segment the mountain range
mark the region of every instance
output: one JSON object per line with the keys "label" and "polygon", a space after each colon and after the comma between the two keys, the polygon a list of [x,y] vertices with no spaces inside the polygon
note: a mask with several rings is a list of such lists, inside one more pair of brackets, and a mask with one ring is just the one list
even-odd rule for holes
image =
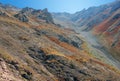
{"label": "mountain range", "polygon": [[[120,36],[120,30],[119,32],[120,28],[120,1],[118,0],[117,1],[103,5],[96,7],[91,7],[87,9],[83,9],[82,11],[77,12],[73,14],[65,13],[53,13],[53,17],[55,21],[55,23],[60,24],[61,24],[63,25],[62,26],[67,28],[71,28],[77,31],[78,32],[83,31],[90,32],[99,39],[99,43],[100,41],[104,47],[105,45],[105,49],[106,47],[108,51],[110,51],[115,58],[120,61],[120,51],[119,53],[120,48],[119,43],[120,45],[120,40],[119,42]],[[62,23],[69,23],[70,21],[70,24],[62,24]],[[72,26],[69,26],[70,25]]]}
{"label": "mountain range", "polygon": [[62,13],[50,13],[47,9],[39,10],[27,7],[20,9],[11,5],[0,4],[0,81],[119,81],[120,79],[120,51],[119,53],[120,47],[120,30],[119,32],[120,24],[120,1],[118,0],[117,1],[107,4],[96,7],[91,7],[75,13],[76,14]]}

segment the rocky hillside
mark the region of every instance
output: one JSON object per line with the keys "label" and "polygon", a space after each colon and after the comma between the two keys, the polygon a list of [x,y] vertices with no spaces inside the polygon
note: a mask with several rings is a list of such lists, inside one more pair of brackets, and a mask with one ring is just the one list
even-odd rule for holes
{"label": "rocky hillside", "polygon": [[72,21],[76,23],[77,25],[77,26],[81,27],[85,27],[83,29],[87,31],[90,30],[95,26],[99,24],[103,21],[107,19],[109,17],[116,11],[120,8],[120,1],[116,1],[112,3],[110,3],[96,7],[91,7],[85,10],[84,8],[82,11],[75,13],[72,19]]}
{"label": "rocky hillside", "polygon": [[120,50],[119,52],[120,48],[120,6],[119,9],[117,9],[114,13],[113,12],[111,16],[104,21],[102,22],[98,25],[94,27],[93,31],[95,35],[99,37],[104,46],[107,47],[108,51],[109,49],[113,55],[116,59],[120,61],[119,57],[120,59]]}
{"label": "rocky hillside", "polygon": [[28,22],[30,20],[31,23],[33,21],[30,19],[34,18],[32,19],[37,19],[43,21],[47,23],[53,23],[53,20],[51,15],[48,11],[47,9],[41,10],[36,10],[31,8],[25,7],[27,8],[23,8],[23,9],[19,11],[20,12],[16,14],[13,16],[17,18],[21,21],[24,22]]}
{"label": "rocky hillside", "polygon": [[[83,28],[82,30],[88,31],[90,30],[95,26],[99,24],[103,21],[107,19],[109,17],[116,11],[120,8],[120,1],[118,0],[117,1],[110,3],[104,5],[91,7],[87,9],[84,9],[73,14],[72,14],[67,13],[67,16],[65,13],[61,13],[62,15],[62,16],[57,13],[53,13],[53,18],[55,18],[53,19],[58,21],[56,22],[55,20],[55,24],[56,23],[58,23],[62,22],[61,20],[63,19],[64,20],[68,20],[67,22],[70,22],[74,24],[74,26],[75,27],[79,27]],[[68,26],[66,25],[62,24],[65,26]],[[59,20],[60,22],[58,22]],[[65,22],[63,21],[63,22],[63,23]],[[73,26],[72,24],[69,25],[72,25]]]}
{"label": "rocky hillside", "polygon": [[90,54],[87,48],[86,43],[79,34],[72,30],[71,29],[61,28],[54,24],[51,14],[49,13],[47,9],[41,10],[37,10],[30,8],[26,7],[28,8],[18,9],[13,7],[9,7],[9,9],[4,5],[1,4],[0,9],[0,81],[98,81],[96,80],[101,81],[99,80],[106,81],[119,81],[120,79],[120,74],[118,69],[114,66],[108,64],[96,58]]}
{"label": "rocky hillside", "polygon": [[[110,52],[109,54],[110,54],[116,59],[120,61],[120,50],[119,52],[120,48],[120,0],[116,0],[116,1],[96,7],[91,7],[87,9],[82,9],[84,10],[74,13],[76,14],[71,14],[69,17],[69,20],[67,21],[74,23],[74,26],[70,24],[69,25],[73,26],[69,28],[73,28],[76,31],[80,33],[81,33],[80,31],[82,30],[88,32],[90,31],[91,32],[98,38],[98,42],[101,42],[102,47],[106,50]],[[54,21],[55,20],[60,20],[59,15],[53,14]],[[64,13],[61,14],[65,16],[65,17],[63,18],[68,17],[67,15],[66,17]],[[93,40],[93,38],[92,38],[88,40]],[[66,25],[62,24],[65,26],[68,26]],[[59,16],[57,17],[54,16]],[[57,23],[56,21],[55,23]],[[100,45],[99,47],[101,47]],[[89,37],[89,34],[88,35]]]}

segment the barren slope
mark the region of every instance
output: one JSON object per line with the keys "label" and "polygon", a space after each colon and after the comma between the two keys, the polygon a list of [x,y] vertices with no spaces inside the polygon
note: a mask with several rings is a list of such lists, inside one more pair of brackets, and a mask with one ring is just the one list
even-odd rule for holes
{"label": "barren slope", "polygon": [[[78,34],[71,30],[60,28],[54,24],[50,14],[46,9],[44,10],[37,10],[29,8],[25,8],[19,11],[16,11],[16,13],[10,13],[6,11],[6,10],[2,8],[2,14],[0,14],[0,64],[0,75],[0,80],[3,81],[11,81],[9,80],[18,81],[69,81],[84,81],[101,80],[105,81],[109,80],[114,81],[119,81],[120,77],[119,71],[113,67],[95,58],[89,54],[88,50],[86,50],[87,46],[86,47],[86,42],[78,36]],[[18,78],[18,80],[15,79]]]}

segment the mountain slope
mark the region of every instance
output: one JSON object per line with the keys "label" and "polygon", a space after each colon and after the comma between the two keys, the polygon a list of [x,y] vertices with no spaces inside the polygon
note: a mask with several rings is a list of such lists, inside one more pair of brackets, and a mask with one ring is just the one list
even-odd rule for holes
{"label": "mountain slope", "polygon": [[0,18],[0,75],[0,81],[12,81],[10,80],[17,81],[80,81],[101,80],[105,81],[109,80],[114,81],[119,81],[120,77],[118,76],[120,75],[119,71],[115,67],[103,62],[100,60],[90,55],[87,49],[86,44],[86,43],[75,31],[67,29],[61,28],[54,24],[51,15],[46,9],[44,10],[37,10],[30,8],[26,8],[18,10],[14,9],[13,10],[12,12],[1,7],[0,8],[0,13],[1,11]]}
{"label": "mountain slope", "polygon": [[[119,27],[120,23],[119,24],[120,20],[120,0],[118,0],[114,1],[114,2],[103,5],[96,7],[91,7],[87,9],[82,9],[84,10],[74,13],[76,14],[72,14],[70,15],[69,13],[69,16],[65,16],[66,15],[63,13],[60,14],[64,15],[65,17],[63,18],[60,16],[56,14],[56,15],[57,17],[52,16],[54,17],[53,18],[57,20],[57,19],[61,21],[62,22],[60,19],[60,18],[65,19],[65,18],[66,17],[70,17],[69,18],[67,22],[71,22],[74,23],[74,26],[70,24],[69,23],[70,27],[71,28],[78,32],[78,33],[82,33],[81,29],[82,30],[86,31],[86,35],[87,33],[89,37],[89,34],[87,32],[90,31],[94,33],[94,35],[95,35],[99,38],[101,39],[97,41],[100,42],[101,42],[102,47],[105,47],[107,51],[111,53],[112,56],[116,58],[116,59],[120,61],[119,59],[120,54],[119,50],[120,50],[119,46],[120,47],[119,43],[120,39]],[[88,39],[91,40],[95,38],[93,38]],[[67,25],[62,24],[65,26]],[[53,14],[54,16],[55,14]],[[55,23],[57,23],[56,21]],[[100,45],[99,47],[101,47]],[[83,35],[84,37],[84,34]]]}
{"label": "mountain slope", "polygon": [[74,14],[76,16],[73,16],[72,20],[75,21],[76,24],[80,27],[85,27],[83,29],[87,31],[91,29],[95,26],[97,25],[112,15],[116,10],[120,8],[120,4],[119,6],[120,1],[115,1],[115,2],[103,5],[96,7],[91,7],[86,10],[83,10]]}
{"label": "mountain slope", "polygon": [[71,20],[72,14],[66,13],[52,13],[52,15],[54,22],[62,27],[66,28],[70,28],[75,27],[75,25]]}
{"label": "mountain slope", "polygon": [[[53,19],[61,22],[56,22],[54,22],[60,24],[58,23],[63,22],[67,24],[61,24],[64,26],[72,29],[82,36],[85,41],[86,41],[89,52],[90,53],[94,56],[99,59],[102,59],[103,61],[107,61],[108,64],[110,60],[112,64],[118,66],[119,69],[120,67],[120,51],[119,53],[120,47],[120,32],[119,28],[120,22],[120,0],[115,0],[117,1],[96,7],[91,7],[87,9],[82,9],[84,10],[74,13],[76,14],[72,14],[66,13],[70,15],[68,17],[66,14],[62,13],[61,12],[62,16],[56,13],[53,13]],[[74,24],[74,26],[71,24],[69,24],[66,22],[70,22]],[[66,20],[65,22],[61,20]]]}
{"label": "mountain slope", "polygon": [[[56,22],[54,23],[59,23],[61,22],[64,23],[64,21],[61,20],[64,19],[62,20],[67,20],[66,22],[70,22],[73,24],[70,24],[70,28],[79,27],[83,28],[81,29],[87,31],[91,30],[94,26],[95,26],[99,24],[108,18],[116,11],[120,8],[120,4],[119,6],[120,1],[118,0],[117,1],[103,5],[97,7],[95,6],[96,7],[91,7],[87,9],[84,9],[73,14],[66,13],[70,15],[68,16],[67,17],[65,13],[60,13],[62,14],[62,18],[58,13],[53,13],[53,19],[58,21],[60,22]],[[65,26],[68,26],[66,25],[62,24]],[[60,19],[61,17],[62,19]]]}
{"label": "mountain slope", "polygon": [[120,9],[117,10],[117,11],[112,14],[112,16],[107,19],[103,22],[98,25],[99,26],[94,27],[94,31],[93,29],[95,35],[97,35],[99,37],[101,37],[99,38],[104,41],[102,41],[104,45],[104,46],[108,48],[116,59],[120,61],[119,59],[120,57],[119,51],[120,49],[120,39],[119,41],[120,37],[120,30],[119,32],[120,28]]}

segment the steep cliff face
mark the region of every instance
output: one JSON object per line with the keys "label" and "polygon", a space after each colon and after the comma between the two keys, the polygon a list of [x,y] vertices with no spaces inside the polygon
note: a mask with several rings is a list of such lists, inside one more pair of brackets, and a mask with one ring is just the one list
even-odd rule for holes
{"label": "steep cliff face", "polygon": [[18,11],[14,9],[12,12],[1,7],[0,8],[2,9],[2,13],[4,12],[8,16],[1,14],[0,17],[0,71],[0,80],[3,81],[12,81],[10,80],[17,81],[82,81],[97,80],[101,80],[105,81],[109,80],[114,81],[119,81],[120,77],[118,76],[120,75],[119,70],[118,70],[114,67],[90,55],[87,49],[86,44],[86,43],[75,31],[68,29],[61,28],[54,24],[51,15],[47,10],[48,9],[42,10],[37,10],[30,8],[26,8],[18,10]]}

